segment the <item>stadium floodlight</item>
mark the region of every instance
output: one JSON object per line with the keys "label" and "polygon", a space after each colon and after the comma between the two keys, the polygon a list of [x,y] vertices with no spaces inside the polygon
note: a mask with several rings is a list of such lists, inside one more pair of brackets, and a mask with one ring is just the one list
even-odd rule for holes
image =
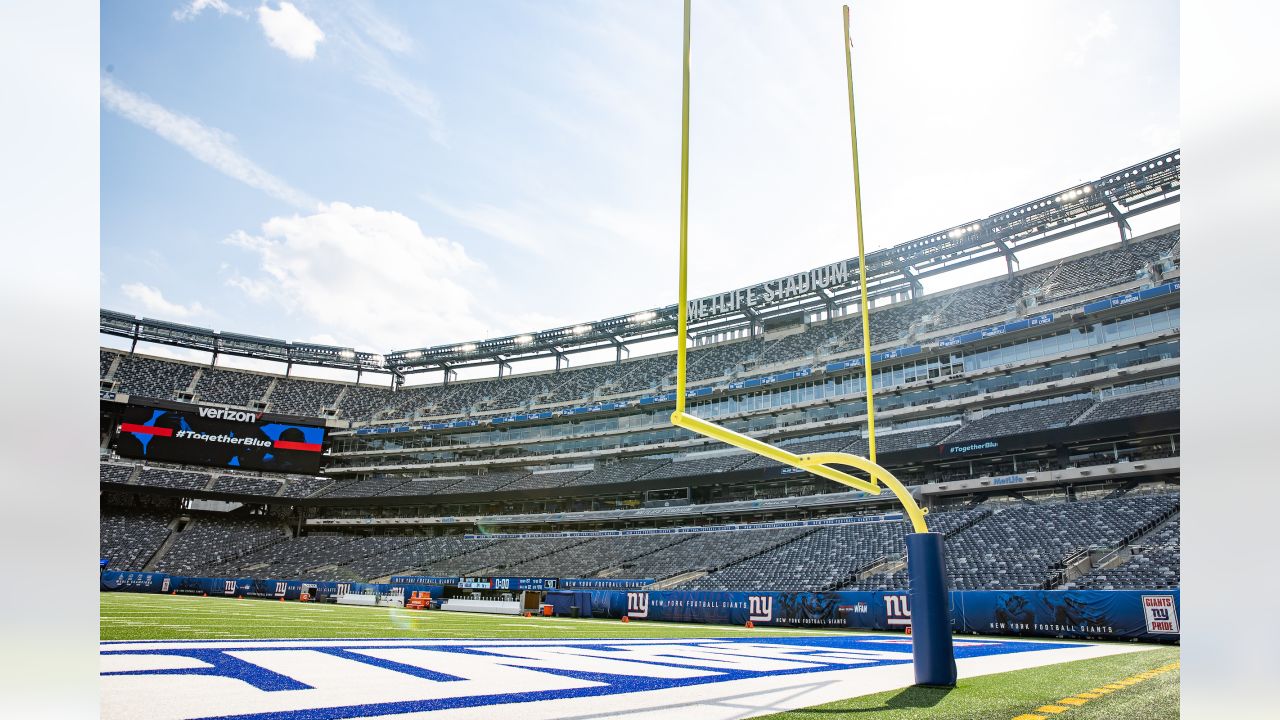
{"label": "stadium floodlight", "polygon": [[411,360],[416,360],[422,357],[423,353],[418,350],[414,350],[406,353],[404,358]]}
{"label": "stadium floodlight", "polygon": [[629,320],[634,323],[640,323],[647,322],[656,318],[657,317],[657,313],[653,311],[644,311],[630,316]]}
{"label": "stadium floodlight", "polygon": [[527,334],[523,334],[516,337],[515,340],[516,344],[525,345],[532,343],[534,339],[532,335]]}
{"label": "stadium floodlight", "polygon": [[346,349],[339,351],[338,356],[345,360],[351,360],[356,357],[356,353],[353,350]]}
{"label": "stadium floodlight", "polygon": [[575,335],[583,335],[589,333],[592,329],[591,325],[583,324],[574,327],[572,331]]}
{"label": "stadium floodlight", "polygon": [[475,351],[477,347],[474,343],[464,343],[457,348],[461,352],[467,353]]}
{"label": "stadium floodlight", "polygon": [[[870,331],[854,101],[848,5],[844,6],[844,34],[851,136],[855,214],[858,249],[868,428],[869,458],[842,452],[822,452],[799,455],[686,413],[688,369],[688,262],[689,150],[691,0],[684,1],[678,289],[677,342],[675,408],[669,419],[673,425],[877,496],[884,486],[894,493],[912,524],[914,532],[906,536],[915,680],[917,685],[955,687],[957,677],[948,598],[946,589],[942,534],[928,531],[924,513],[908,490],[893,474],[875,462],[875,434]],[[836,467],[853,468],[868,474],[869,479],[860,478]],[[959,227],[951,233],[964,234]]]}

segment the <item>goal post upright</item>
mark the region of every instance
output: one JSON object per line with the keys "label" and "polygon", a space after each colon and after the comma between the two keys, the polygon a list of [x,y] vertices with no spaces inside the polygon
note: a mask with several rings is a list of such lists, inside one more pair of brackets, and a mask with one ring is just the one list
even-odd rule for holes
{"label": "goal post upright", "polygon": [[[957,679],[948,593],[946,587],[943,535],[919,526],[905,538],[908,567],[914,673],[917,685],[954,687]],[[876,460],[874,397],[864,234],[853,76],[850,7],[845,4],[842,9],[855,211],[855,220],[859,268],[860,299],[869,459],[873,465]]]}
{"label": "goal post upright", "polygon": [[686,407],[687,377],[688,310],[687,267],[688,261],[689,132],[690,102],[691,4],[691,0],[684,0],[682,73],[681,154],[680,165],[681,171],[680,194],[679,249],[678,291],[677,384],[674,415],[684,415]]}
{"label": "goal post upright", "polygon": [[[671,424],[813,474],[876,495],[887,487],[901,504],[915,531],[906,537],[913,633],[913,657],[916,685],[955,686],[956,675],[948,599],[945,584],[941,534],[928,532],[924,511],[903,484],[887,470],[875,462],[874,425],[866,279],[854,115],[848,6],[844,10],[851,134],[853,145],[863,332],[864,366],[867,388],[869,459],[843,452],[823,452],[800,455],[687,413],[687,404],[689,140],[690,106],[691,0],[684,0],[681,136],[681,164],[677,333],[677,374],[675,408],[670,417]],[[870,479],[859,478],[837,466],[862,470]]]}
{"label": "goal post upright", "polygon": [[[677,314],[677,376],[674,411],[670,417],[672,424],[828,479],[876,495],[886,487],[899,499],[916,532],[926,532],[925,512],[915,501],[908,490],[888,471],[871,460],[847,453],[830,452],[809,454],[801,456],[687,413],[688,275],[689,139],[690,109],[691,0],[684,0],[682,75],[681,159],[678,291],[679,307]],[[869,479],[859,478],[834,466],[854,467],[867,473]]]}
{"label": "goal post upright", "polygon": [[848,102],[850,122],[856,233],[859,266],[860,306],[863,347],[863,369],[865,381],[867,420],[868,458],[873,463],[877,460],[876,447],[873,382],[872,373],[871,342],[869,323],[869,308],[866,277],[865,250],[860,185],[859,159],[856,129],[854,91],[852,71],[852,49],[850,33],[850,9],[848,5],[843,6],[845,54],[848,89]]}

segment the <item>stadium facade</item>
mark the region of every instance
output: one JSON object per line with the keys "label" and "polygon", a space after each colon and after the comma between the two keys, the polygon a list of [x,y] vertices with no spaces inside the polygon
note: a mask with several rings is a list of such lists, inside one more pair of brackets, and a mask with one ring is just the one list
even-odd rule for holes
{"label": "stadium facade", "polygon": [[[892,497],[867,495],[766,459],[718,446],[667,423],[674,400],[672,352],[628,358],[630,346],[673,336],[678,307],[669,306],[541,332],[387,352],[286,342],[101,312],[101,333],[130,341],[131,349],[100,351],[102,555],[109,569],[217,577],[385,581],[394,576],[572,578],[584,583],[636,582],[653,591],[779,591],[894,590],[904,588],[903,524]],[[911,487],[947,544],[949,581],[958,590],[1177,588],[1179,546],[1180,233],[1177,227],[1134,237],[1127,218],[1179,201],[1180,156],[1176,150],[1086,183],[867,256],[879,462]],[[689,412],[799,452],[867,450],[856,258],[691,301]],[[1017,253],[1109,225],[1119,228],[1116,243],[1026,269]],[[924,280],[997,258],[1007,273],[936,294],[923,292]],[[214,362],[203,364],[146,356],[140,342],[207,351]],[[279,374],[220,368],[223,354],[277,361],[287,370]],[[294,378],[295,364],[353,371],[356,383]],[[614,361],[577,367],[575,355],[612,348]],[[554,360],[554,371],[516,372],[529,360]],[[492,378],[458,380],[463,368],[486,370]],[[418,373],[433,373],[440,383],[409,383]]]}

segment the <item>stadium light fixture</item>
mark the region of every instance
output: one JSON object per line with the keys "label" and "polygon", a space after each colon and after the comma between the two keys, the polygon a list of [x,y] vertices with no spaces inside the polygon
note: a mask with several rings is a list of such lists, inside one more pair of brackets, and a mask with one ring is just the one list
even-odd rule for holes
{"label": "stadium light fixture", "polygon": [[590,332],[592,328],[590,325],[583,324],[574,327],[572,332],[576,335],[582,335],[586,334]]}
{"label": "stadium light fixture", "polygon": [[532,343],[534,339],[532,335],[526,334],[515,337],[515,341],[517,344],[526,345]]}
{"label": "stadium light fixture", "polygon": [[630,321],[634,323],[640,323],[649,321],[654,319],[657,317],[657,313],[653,311],[643,311],[630,317]]}
{"label": "stadium light fixture", "polygon": [[459,351],[466,353],[475,351],[477,346],[473,343],[466,343],[459,346]]}
{"label": "stadium light fixture", "polygon": [[416,360],[422,357],[423,352],[416,350],[409,352],[405,354],[405,358],[411,360]]}
{"label": "stadium light fixture", "polygon": [[356,358],[356,353],[352,350],[345,349],[338,352],[339,356],[340,357],[346,360],[350,360]]}

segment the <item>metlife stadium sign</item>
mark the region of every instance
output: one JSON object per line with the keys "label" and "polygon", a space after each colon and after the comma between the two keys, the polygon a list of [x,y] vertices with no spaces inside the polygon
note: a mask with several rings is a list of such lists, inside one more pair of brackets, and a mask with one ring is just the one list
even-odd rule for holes
{"label": "metlife stadium sign", "polygon": [[[906,686],[912,683],[910,638],[853,634],[794,637],[742,634],[728,638],[691,640],[318,640],[106,642],[100,645],[101,717],[110,719],[336,720],[340,718],[427,717],[437,713],[452,720],[515,717],[525,720],[548,720],[571,717],[696,717],[702,720],[726,720],[802,707]],[[965,677],[1142,650],[1134,645],[956,639],[959,672]]]}
{"label": "metlife stadium sign", "polygon": [[688,318],[691,322],[703,321],[727,314],[736,313],[749,308],[761,307],[799,297],[814,291],[847,284],[854,276],[855,258],[830,264],[804,272],[760,283],[752,286],[689,301]]}

